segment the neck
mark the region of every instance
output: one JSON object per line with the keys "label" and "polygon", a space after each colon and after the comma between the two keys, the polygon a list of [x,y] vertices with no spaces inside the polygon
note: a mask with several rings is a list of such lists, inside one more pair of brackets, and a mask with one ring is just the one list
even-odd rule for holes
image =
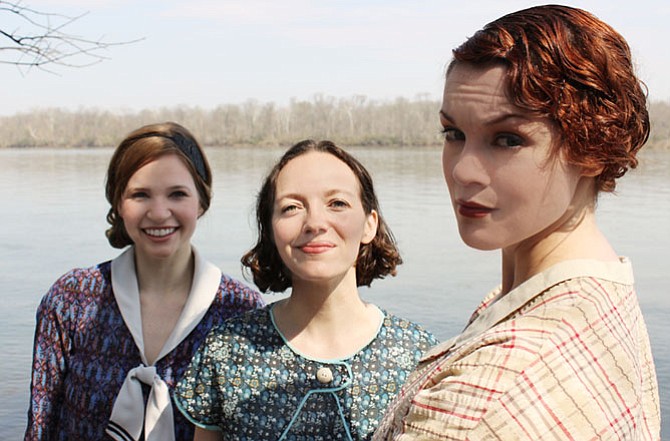
{"label": "neck", "polygon": [[375,337],[380,321],[380,314],[375,306],[363,302],[359,295],[355,280],[355,270],[351,272],[336,284],[321,284],[295,280],[290,297],[277,303],[273,309],[276,325],[292,346],[302,353],[313,357],[329,359],[340,358],[353,354]]}
{"label": "neck", "polygon": [[581,204],[574,204],[558,222],[538,235],[521,243],[503,250],[502,255],[502,294],[507,293],[535,275],[558,263],[569,260],[582,259],[587,259],[607,261],[618,261],[618,256],[598,227],[595,218],[595,201],[588,194],[583,196],[585,202]]}
{"label": "neck", "polygon": [[195,264],[192,249],[188,248],[185,252],[179,253],[168,259],[150,259],[135,252],[135,262],[138,284],[140,293],[163,293],[165,296],[170,294],[188,296],[193,277]]}

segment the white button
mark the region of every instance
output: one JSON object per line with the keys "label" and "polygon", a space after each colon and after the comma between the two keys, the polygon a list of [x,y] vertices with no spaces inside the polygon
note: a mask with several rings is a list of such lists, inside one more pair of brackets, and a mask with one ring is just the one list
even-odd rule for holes
{"label": "white button", "polygon": [[330,369],[326,367],[322,367],[317,370],[317,374],[316,375],[317,379],[320,383],[325,384],[330,383],[333,379],[333,375]]}

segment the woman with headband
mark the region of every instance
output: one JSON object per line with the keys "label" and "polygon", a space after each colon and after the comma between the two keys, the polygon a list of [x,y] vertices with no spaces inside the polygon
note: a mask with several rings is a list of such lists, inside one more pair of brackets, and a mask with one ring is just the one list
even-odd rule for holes
{"label": "woman with headband", "polygon": [[201,148],[189,131],[174,122],[141,127],[126,137],[113,153],[107,173],[106,196],[111,206],[106,219],[111,225],[106,234],[110,244],[125,251],[115,259],[89,268],[71,270],[60,278],[45,295],[38,309],[32,370],[31,396],[25,440],[101,440],[108,435],[117,440],[170,441],[192,439],[194,427],[171,406],[171,392],[209,330],[234,315],[263,305],[260,294],[227,276],[201,256],[190,242],[198,220],[210,206],[212,177],[208,162]]}

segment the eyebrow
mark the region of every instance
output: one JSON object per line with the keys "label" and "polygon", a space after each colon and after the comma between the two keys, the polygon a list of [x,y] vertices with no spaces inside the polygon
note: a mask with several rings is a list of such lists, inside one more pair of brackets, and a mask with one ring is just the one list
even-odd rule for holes
{"label": "eyebrow", "polygon": [[[341,194],[351,196],[357,196],[358,194],[354,192],[353,193],[347,190],[343,189],[334,188],[325,192],[323,196],[330,197],[334,195]],[[276,194],[275,201],[282,199],[288,198],[295,199],[301,199],[302,195],[299,193],[288,193],[284,194]]]}
{"label": "eyebrow", "polygon": [[[152,187],[148,186],[127,186],[125,191],[150,191]],[[178,184],[180,185],[175,185],[167,187],[168,192],[169,191],[182,190],[189,190],[189,186],[188,185],[184,185]]]}
{"label": "eyebrow", "polygon": [[[521,113],[515,113],[511,112],[509,113],[502,113],[502,114],[484,122],[485,125],[492,125],[501,123],[509,119],[521,119],[530,123],[531,119],[529,117]],[[441,117],[450,121],[455,121],[454,118],[450,117],[447,113],[440,109],[439,113]]]}

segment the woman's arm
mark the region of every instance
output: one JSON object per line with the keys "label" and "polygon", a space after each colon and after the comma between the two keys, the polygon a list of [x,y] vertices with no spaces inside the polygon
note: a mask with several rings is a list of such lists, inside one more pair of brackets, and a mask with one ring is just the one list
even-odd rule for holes
{"label": "woman's arm", "polygon": [[67,367],[67,355],[70,351],[71,341],[64,319],[66,307],[62,301],[64,278],[55,283],[41,301],[36,314],[37,318],[34,341],[30,398],[28,413],[28,422],[24,440],[44,440],[52,438],[52,433],[57,424],[58,413],[63,399],[63,381]]}

